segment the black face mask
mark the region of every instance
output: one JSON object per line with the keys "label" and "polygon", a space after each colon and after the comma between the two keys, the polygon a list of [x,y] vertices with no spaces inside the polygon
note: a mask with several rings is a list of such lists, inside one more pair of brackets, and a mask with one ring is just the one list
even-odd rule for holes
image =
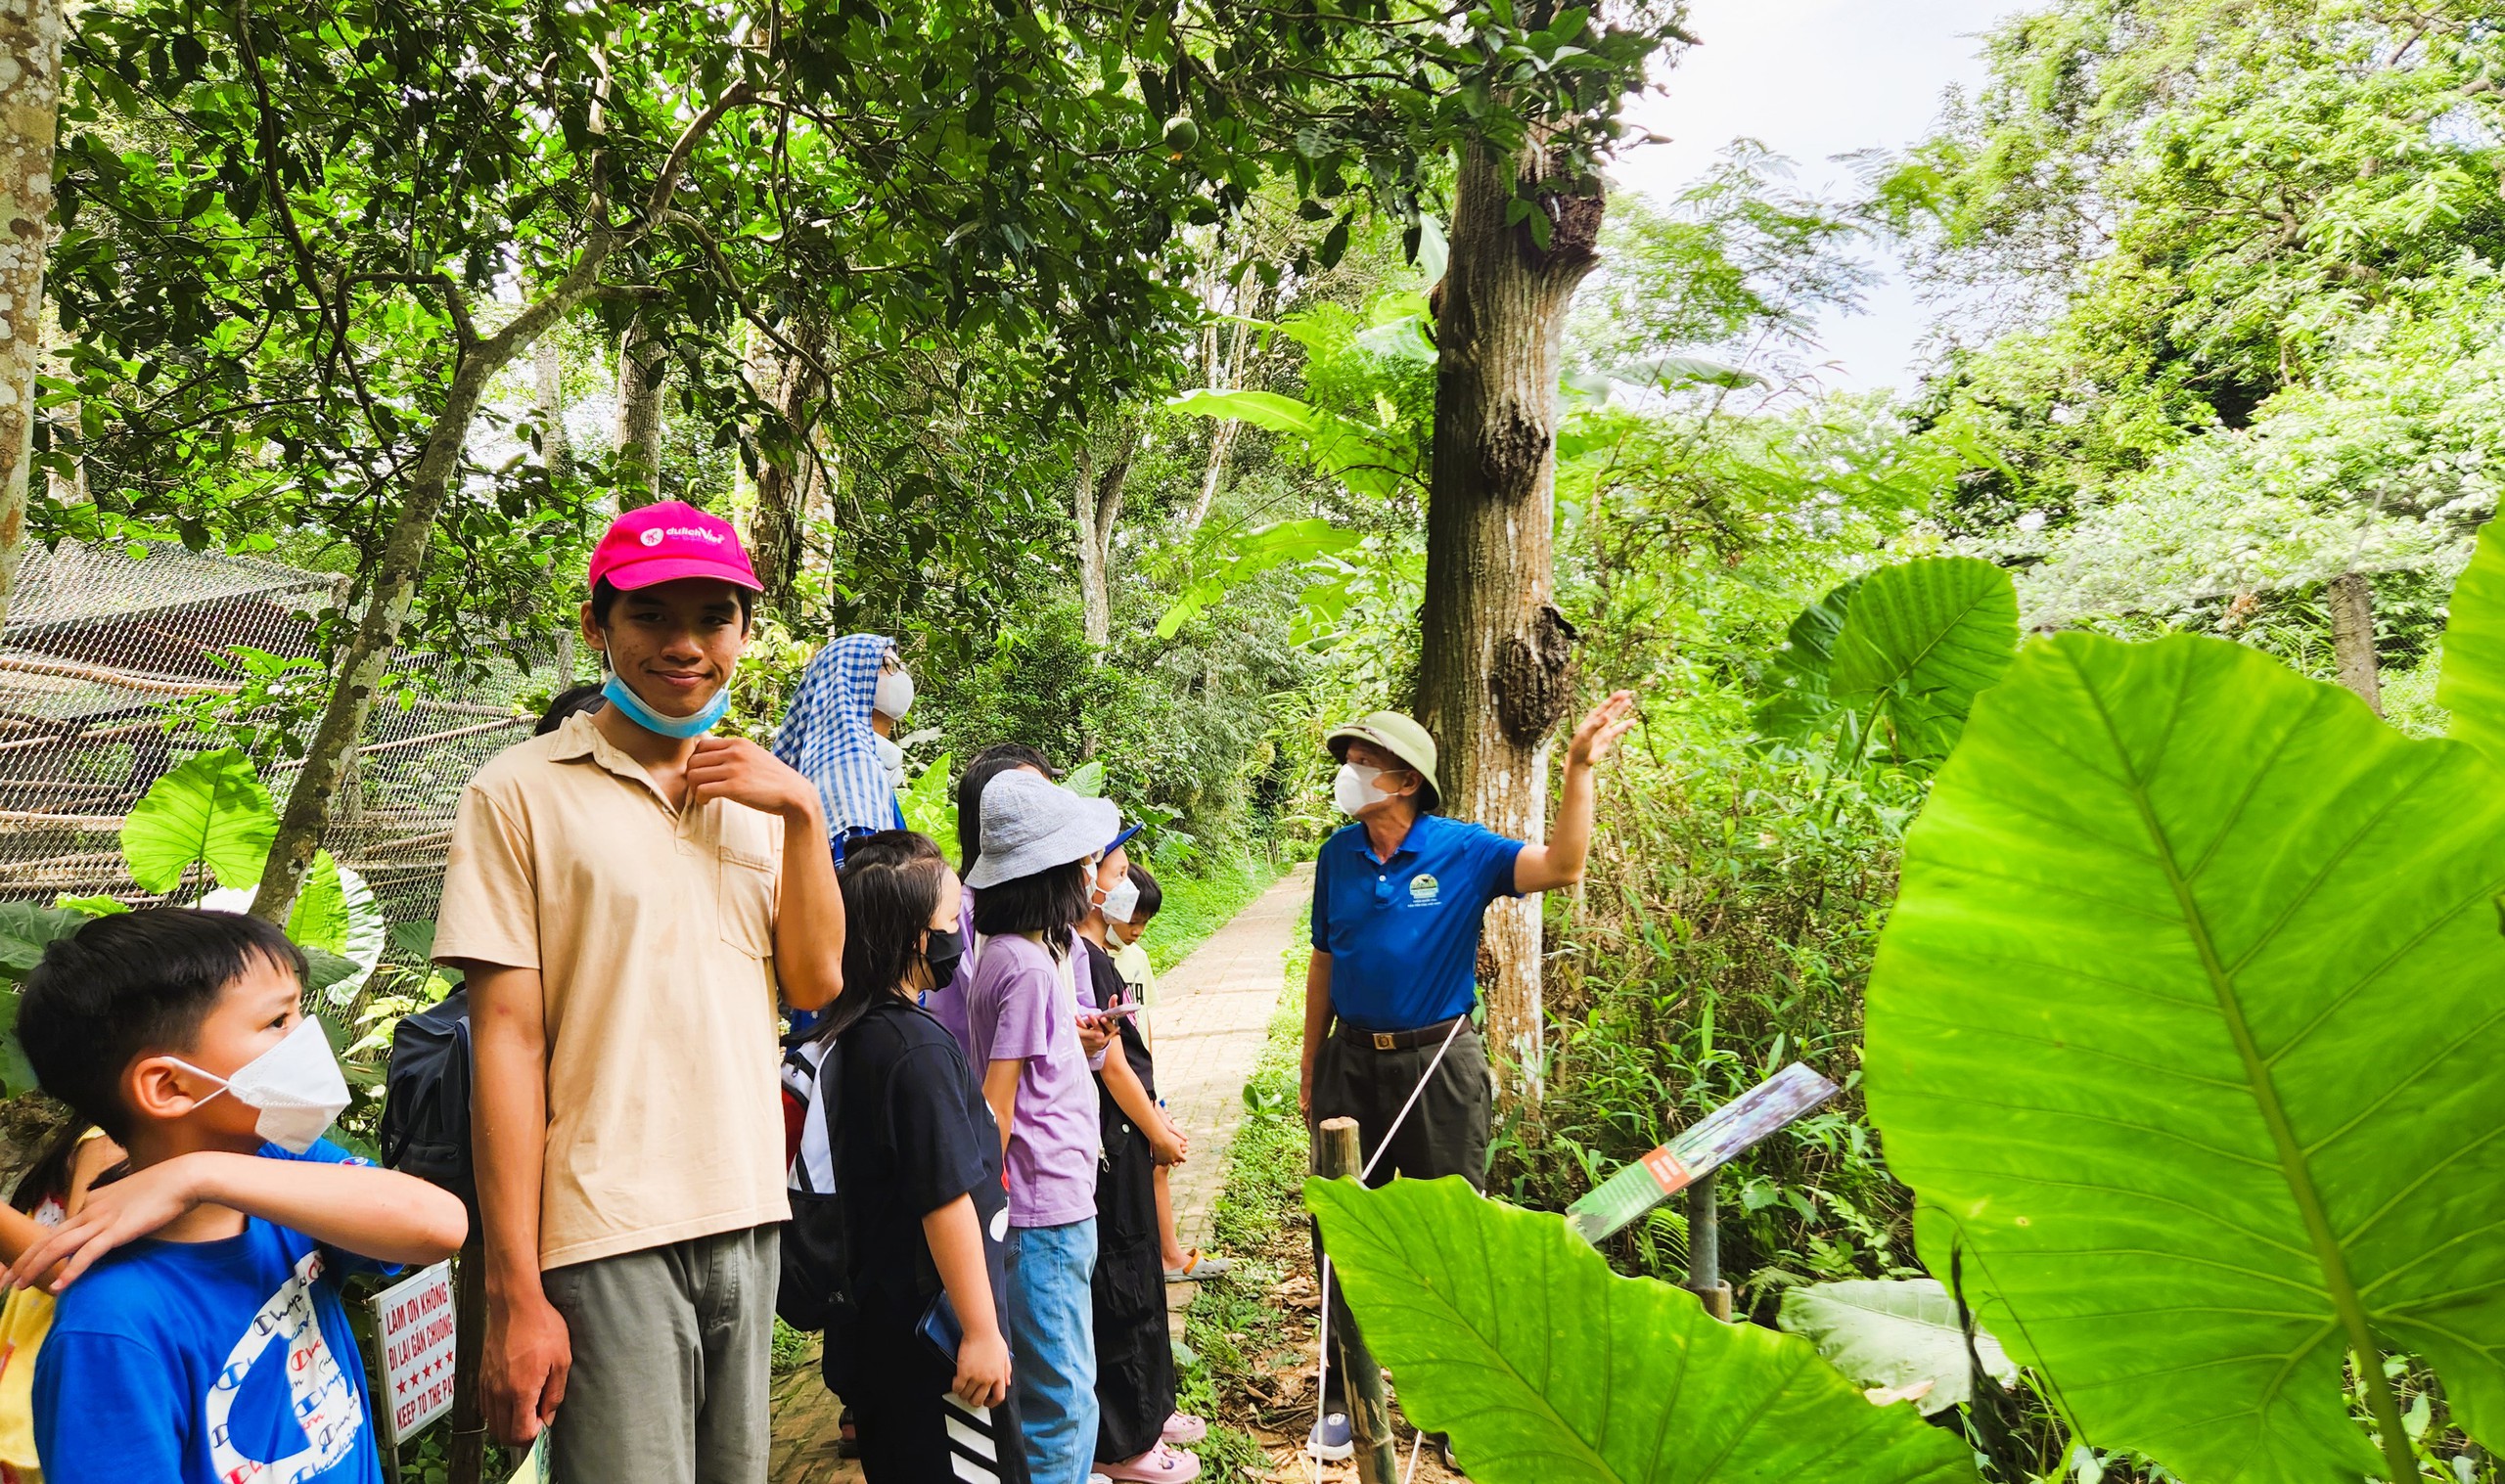
{"label": "black face mask", "polygon": [[928,933],[924,954],[930,969],[932,987],[935,989],[949,983],[963,953],[963,934],[954,928],[944,931],[933,930]]}

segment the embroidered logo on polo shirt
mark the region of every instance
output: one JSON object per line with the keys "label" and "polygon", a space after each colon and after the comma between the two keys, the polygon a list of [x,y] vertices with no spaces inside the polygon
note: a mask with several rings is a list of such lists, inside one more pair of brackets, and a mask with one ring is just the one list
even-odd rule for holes
{"label": "embroidered logo on polo shirt", "polygon": [[1409,884],[1409,890],[1413,905],[1421,906],[1432,905],[1438,901],[1439,883],[1435,876],[1423,872],[1413,877]]}

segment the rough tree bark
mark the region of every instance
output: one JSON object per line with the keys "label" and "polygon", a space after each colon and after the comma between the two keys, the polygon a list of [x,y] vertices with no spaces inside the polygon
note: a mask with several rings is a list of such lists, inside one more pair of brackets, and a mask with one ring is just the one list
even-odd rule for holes
{"label": "rough tree bark", "polygon": [[649,331],[645,313],[638,311],[621,336],[618,357],[615,443],[616,489],[621,510],[654,504],[660,499],[661,392],[666,372],[666,345]]}
{"label": "rough tree bark", "polygon": [[2362,697],[2373,711],[2381,715],[2372,585],[2368,574],[2350,571],[2331,580],[2326,589],[2338,682]]}
{"label": "rough tree bark", "polygon": [[24,536],[36,405],[37,373],[44,353],[43,273],[54,196],[52,167],[57,129],[64,20],[61,0],[0,0],[0,623],[4,623],[14,592]]}
{"label": "rough tree bark", "polygon": [[552,482],[562,481],[570,474],[572,454],[566,424],[562,380],[562,349],[555,338],[544,337],[533,346],[533,366],[535,416],[540,434],[543,465]]}
{"label": "rough tree bark", "polygon": [[756,504],[750,548],[769,610],[793,618],[793,591],[803,558],[807,515],[821,479],[811,445],[815,422],[812,408],[825,389],[812,362],[824,348],[824,336],[817,327],[805,324],[794,327],[789,349],[761,337],[751,366],[755,390],[778,411],[784,453],[759,459],[755,482]]}
{"label": "rough tree bark", "polygon": [[1117,427],[1112,452],[1100,462],[1091,440],[1080,447],[1073,504],[1078,532],[1083,631],[1091,645],[1101,652],[1110,642],[1110,573],[1113,544],[1121,510],[1124,483],[1138,444],[1138,428],[1126,423]]}
{"label": "rough tree bark", "polygon": [[575,309],[603,291],[602,270],[613,253],[639,241],[660,218],[693,149],[730,110],[751,101],[751,88],[744,83],[733,86],[687,124],[656,176],[641,216],[625,229],[610,225],[606,203],[595,198],[583,247],[569,271],[495,334],[465,346],[381,557],[370,577],[366,607],[342,656],[297,779],[289,795],[250,912],[267,921],[284,923],[320,844],[384,672],[398,643],[441,507],[461,465],[468,427],[493,378]]}
{"label": "rough tree bark", "polygon": [[[1456,181],[1449,256],[1437,320],[1438,358],[1417,703],[1420,719],[1438,741],[1447,812],[1521,839],[1544,838],[1549,742],[1571,700],[1574,632],[1552,602],[1555,444],[1562,336],[1574,291],[1593,267],[1605,202],[1597,178],[1568,178],[1537,147],[1507,156],[1476,142],[1462,150]],[[1502,1086],[1507,1099],[1536,1099],[1542,1046],[1539,904],[1534,898],[1501,901],[1488,910],[1480,968],[1491,1040],[1513,1070]],[[1538,247],[1527,222],[1506,223],[1518,181],[1532,185],[1551,227],[1548,246]]]}

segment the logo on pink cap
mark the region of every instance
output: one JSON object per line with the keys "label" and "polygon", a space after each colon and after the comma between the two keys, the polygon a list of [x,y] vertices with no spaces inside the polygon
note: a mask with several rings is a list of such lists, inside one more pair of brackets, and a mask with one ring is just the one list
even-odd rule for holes
{"label": "logo on pink cap", "polygon": [[589,564],[588,579],[593,585],[605,578],[618,590],[632,590],[687,578],[710,578],[759,592],[763,589],[732,525],[684,502],[668,501],[622,513],[611,525],[596,548]]}

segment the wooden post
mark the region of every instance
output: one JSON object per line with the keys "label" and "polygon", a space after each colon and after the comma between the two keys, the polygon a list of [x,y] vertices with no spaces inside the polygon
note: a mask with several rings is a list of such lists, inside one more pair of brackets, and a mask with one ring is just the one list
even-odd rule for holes
{"label": "wooden post", "polygon": [[[1355,1451],[1354,1460],[1360,1484],[1398,1484],[1399,1470],[1381,1369],[1371,1355],[1344,1301],[1330,1317],[1331,1365],[1343,1377]],[[1357,1178],[1363,1167],[1358,1124],[1355,1119],[1343,1117],[1322,1121],[1316,1150],[1315,1173],[1325,1178]]]}
{"label": "wooden post", "polygon": [[462,1248],[455,1265],[456,1373],[447,1455],[448,1484],[480,1484],[484,1469],[486,1436],[480,1389],[485,1323],[483,1240],[475,1235]]}
{"label": "wooden post", "polygon": [[1718,1221],[1715,1173],[1708,1172],[1685,1190],[1688,1234],[1688,1282],[1682,1285],[1695,1294],[1712,1318],[1728,1323],[1733,1313],[1733,1288],[1720,1276],[1718,1246]]}

